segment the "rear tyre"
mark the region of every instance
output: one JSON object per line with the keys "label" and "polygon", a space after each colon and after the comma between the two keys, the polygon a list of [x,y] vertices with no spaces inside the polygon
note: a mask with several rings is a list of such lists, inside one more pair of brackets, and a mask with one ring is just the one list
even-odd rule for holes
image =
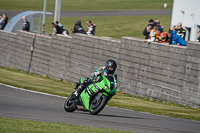
{"label": "rear tyre", "polygon": [[89,110],[90,114],[95,115],[96,115],[104,108],[107,103],[109,98],[105,95],[103,94],[99,100],[96,99],[96,95],[91,102],[90,109]]}
{"label": "rear tyre", "polygon": [[73,92],[66,100],[64,106],[65,111],[68,112],[72,112],[76,110],[74,107],[74,104],[73,106],[75,99],[76,101],[76,98]]}

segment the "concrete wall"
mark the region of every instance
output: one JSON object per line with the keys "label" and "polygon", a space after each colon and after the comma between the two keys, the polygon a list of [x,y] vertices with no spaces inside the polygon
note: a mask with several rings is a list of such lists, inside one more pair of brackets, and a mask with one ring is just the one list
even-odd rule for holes
{"label": "concrete wall", "polygon": [[[200,10],[199,6],[200,4],[200,0],[173,0],[172,16],[171,23],[171,29],[174,25],[175,26],[180,22],[182,22],[182,26],[186,29],[186,35],[185,39],[188,40],[188,36],[190,41],[197,41],[198,33],[198,32],[200,29],[200,19],[199,14]],[[190,35],[189,33],[190,31]]]}
{"label": "concrete wall", "polygon": [[[68,81],[77,82],[82,77],[88,77],[96,69],[101,66],[103,66],[108,59],[114,59],[118,64],[118,70],[117,68],[119,90],[132,95],[147,97],[154,99],[159,99],[192,107],[200,107],[200,53],[200,43],[192,42],[188,42],[188,46],[186,47],[156,43],[147,44],[141,39],[130,37],[122,37],[121,40],[116,40],[109,38],[92,37],[78,34],[70,36],[64,36],[60,35],[51,37],[24,32],[11,33],[3,31],[0,31],[0,66],[19,69],[25,71],[42,75],[47,75],[51,77]],[[31,52],[31,47],[35,48]]]}

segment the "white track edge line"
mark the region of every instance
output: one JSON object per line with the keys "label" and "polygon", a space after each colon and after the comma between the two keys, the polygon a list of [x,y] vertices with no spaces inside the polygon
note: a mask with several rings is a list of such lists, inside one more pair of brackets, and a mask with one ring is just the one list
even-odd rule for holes
{"label": "white track edge line", "polygon": [[25,89],[17,87],[15,87],[13,86],[0,83],[0,85],[8,87],[19,90],[21,90],[34,93],[39,94],[50,96],[54,97],[58,97],[61,98],[66,99],[66,97],[58,96],[60,95],[55,95],[47,93],[41,92],[30,90]]}

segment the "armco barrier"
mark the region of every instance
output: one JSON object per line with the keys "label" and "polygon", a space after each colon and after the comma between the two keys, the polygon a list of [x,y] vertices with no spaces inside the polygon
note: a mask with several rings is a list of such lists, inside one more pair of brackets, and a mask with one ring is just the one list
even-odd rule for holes
{"label": "armco barrier", "polygon": [[42,75],[48,75],[48,76],[68,81],[77,82],[80,77],[87,77],[96,69],[101,66],[103,66],[108,59],[114,59],[118,63],[118,67],[117,71],[118,75],[118,81],[119,89],[124,92],[133,95],[145,97],[149,97],[153,99],[159,99],[180,104],[187,106],[199,108],[200,106],[200,43],[194,42],[188,42],[188,46],[184,47],[172,45],[168,45],[159,43],[152,43],[150,44],[144,43],[142,39],[131,37],[122,37],[121,40],[115,40],[111,38],[103,37],[93,37],[85,35],[77,34],[70,36],[65,36],[59,35],[51,37],[20,31],[16,33],[12,33],[3,31],[0,31],[0,66],[19,69],[25,71]]}

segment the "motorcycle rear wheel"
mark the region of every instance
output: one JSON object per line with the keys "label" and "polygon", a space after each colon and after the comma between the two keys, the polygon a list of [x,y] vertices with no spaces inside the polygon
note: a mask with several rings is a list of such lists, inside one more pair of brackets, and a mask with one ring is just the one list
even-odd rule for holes
{"label": "motorcycle rear wheel", "polygon": [[76,100],[74,93],[72,93],[66,100],[64,106],[65,111],[68,112],[72,112],[76,110],[74,107],[74,105],[73,105],[75,100]]}
{"label": "motorcycle rear wheel", "polygon": [[103,94],[99,100],[97,101],[95,97],[94,98],[91,102],[89,112],[91,113],[89,114],[96,115],[104,108],[107,103],[109,98],[105,95]]}

